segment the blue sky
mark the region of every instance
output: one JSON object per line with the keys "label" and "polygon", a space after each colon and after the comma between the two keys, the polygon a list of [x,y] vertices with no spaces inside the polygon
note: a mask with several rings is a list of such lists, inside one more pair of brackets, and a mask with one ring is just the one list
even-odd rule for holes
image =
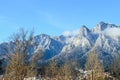
{"label": "blue sky", "polygon": [[45,33],[51,35],[59,35],[63,32],[67,30],[74,30],[80,28],[81,25],[85,25],[89,28],[95,27],[98,22],[102,21],[115,24],[120,25],[119,19],[120,17],[120,0],[0,0],[0,42],[5,41],[7,40],[10,35],[17,31],[18,31],[19,28],[22,27],[28,30],[32,30],[34,27],[35,32],[35,36],[37,34]]}

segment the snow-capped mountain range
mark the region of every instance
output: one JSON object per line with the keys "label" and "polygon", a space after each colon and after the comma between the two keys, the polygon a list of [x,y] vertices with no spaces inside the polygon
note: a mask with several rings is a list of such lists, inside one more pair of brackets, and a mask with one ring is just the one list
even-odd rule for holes
{"label": "snow-capped mountain range", "polygon": [[[52,58],[59,60],[73,59],[80,60],[85,56],[91,52],[92,51],[96,51],[99,56],[99,57],[105,64],[109,59],[109,61],[111,60],[113,56],[120,54],[120,26],[116,26],[118,25],[108,23],[100,22],[94,28],[90,29],[83,25],[80,29],[76,30],[75,34],[69,32],[70,34],[65,35],[65,34],[58,36],[51,37],[51,36],[45,34],[41,34],[34,37],[34,47],[31,53],[34,55],[36,51],[37,53],[38,51],[38,55],[40,50],[44,51],[44,59],[49,60]],[[3,48],[9,48],[7,47],[12,46],[12,43],[10,42],[6,43],[1,43],[0,46],[0,52],[1,56],[4,56],[1,54],[5,54],[6,53]]]}

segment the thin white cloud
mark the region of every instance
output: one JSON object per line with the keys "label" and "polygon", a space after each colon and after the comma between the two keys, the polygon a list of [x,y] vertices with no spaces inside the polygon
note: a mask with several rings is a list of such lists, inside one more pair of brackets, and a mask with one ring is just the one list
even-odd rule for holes
{"label": "thin white cloud", "polygon": [[[104,34],[113,38],[117,38],[120,37],[120,28],[108,28],[103,31],[99,33],[104,33]],[[69,31],[68,30],[63,32],[62,35],[67,36],[73,36],[79,34],[79,29],[75,29],[77,30]]]}
{"label": "thin white cloud", "polygon": [[116,37],[114,38],[120,37],[120,28],[106,28],[108,29],[104,30],[104,34],[111,37]]}
{"label": "thin white cloud", "polygon": [[76,35],[79,34],[79,30],[81,29],[77,29],[72,31],[72,35]]}
{"label": "thin white cloud", "polygon": [[65,36],[70,36],[71,34],[71,32],[69,31],[65,31],[61,34]]}
{"label": "thin white cloud", "polygon": [[79,33],[79,29],[75,29],[77,30],[69,31],[64,31],[62,34],[62,35],[67,36],[73,36],[78,34]]}

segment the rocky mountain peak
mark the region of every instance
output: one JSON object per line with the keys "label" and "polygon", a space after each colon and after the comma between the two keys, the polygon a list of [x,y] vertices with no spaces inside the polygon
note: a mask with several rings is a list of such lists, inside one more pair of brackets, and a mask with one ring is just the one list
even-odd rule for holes
{"label": "rocky mountain peak", "polygon": [[[44,57],[46,60],[51,58],[57,56],[57,58],[61,58],[63,60],[64,55],[69,56],[68,58],[71,58],[71,56],[75,56],[76,55],[78,59],[81,59],[81,56],[83,56],[87,53],[88,54],[91,50],[94,51],[94,50],[100,53],[100,54],[103,60],[103,57],[105,62],[107,56],[111,58],[112,53],[119,51],[120,51],[120,37],[119,39],[120,33],[119,34],[120,28],[120,26],[117,26],[113,24],[103,22],[102,20],[100,23],[98,23],[96,27],[91,30],[90,30],[84,25],[79,29],[74,31],[77,31],[74,33],[72,32],[70,33],[75,35],[65,36],[63,35],[54,37],[48,36],[50,35],[42,34],[38,35],[34,37],[34,41],[33,52],[35,48],[35,50],[39,55],[39,50],[41,50],[41,47],[45,52]],[[5,48],[3,47],[8,48],[8,43],[3,43],[1,44],[0,45],[0,54],[6,52],[2,49]],[[11,48],[13,48],[12,44],[10,44],[9,45],[11,45]],[[118,36],[117,38],[115,37]],[[34,56],[34,53],[33,54]]]}
{"label": "rocky mountain peak", "polygon": [[90,32],[90,31],[84,24],[80,29],[78,33],[78,35],[85,36],[87,36]]}
{"label": "rocky mountain peak", "polygon": [[96,33],[103,31],[108,28],[120,28],[120,26],[116,26],[115,24],[107,23],[106,23],[102,21],[98,23],[95,28],[92,29],[93,32],[98,32]]}
{"label": "rocky mountain peak", "polygon": [[95,28],[94,27],[92,31],[95,32],[99,32],[105,30],[107,27],[107,23],[105,23],[102,21],[98,23]]}

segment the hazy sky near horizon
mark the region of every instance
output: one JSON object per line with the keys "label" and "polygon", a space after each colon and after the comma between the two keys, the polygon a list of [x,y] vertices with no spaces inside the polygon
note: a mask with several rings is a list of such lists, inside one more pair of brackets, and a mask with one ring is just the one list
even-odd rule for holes
{"label": "hazy sky near horizon", "polygon": [[0,42],[2,41],[6,41],[9,36],[15,32],[21,27],[26,29],[28,30],[32,30],[34,27],[35,35],[43,33],[51,35],[59,35],[63,32],[65,31],[69,31],[77,29],[79,29],[81,25],[85,25],[89,28],[95,27],[98,22],[103,21],[109,23],[113,23],[117,25],[120,25],[120,19],[119,21],[120,15],[120,0],[0,0]]}

